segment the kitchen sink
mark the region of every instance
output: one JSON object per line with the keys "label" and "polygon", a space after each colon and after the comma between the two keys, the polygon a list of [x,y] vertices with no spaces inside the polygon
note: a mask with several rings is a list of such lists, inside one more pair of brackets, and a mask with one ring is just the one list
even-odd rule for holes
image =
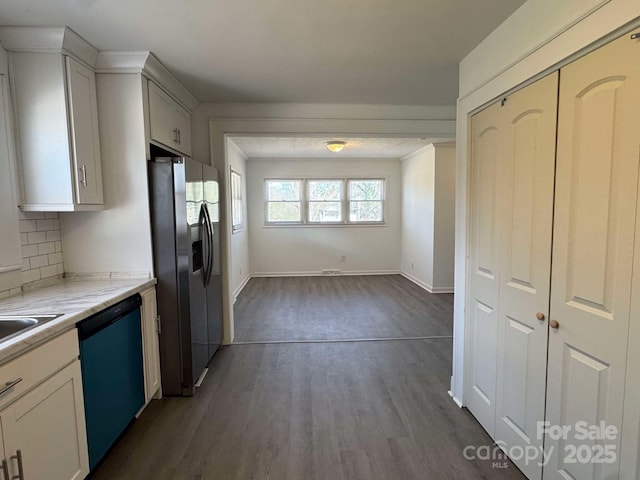
{"label": "kitchen sink", "polygon": [[37,315],[0,315],[0,341],[2,341],[36,327],[61,316],[63,314],[39,314]]}

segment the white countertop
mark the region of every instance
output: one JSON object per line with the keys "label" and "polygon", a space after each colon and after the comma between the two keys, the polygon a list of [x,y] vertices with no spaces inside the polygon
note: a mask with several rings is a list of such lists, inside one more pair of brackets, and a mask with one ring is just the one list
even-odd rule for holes
{"label": "white countertop", "polygon": [[108,279],[74,278],[61,280],[55,284],[0,300],[0,315],[17,315],[64,314],[57,318],[9,339],[0,342],[0,363],[18,355],[35,345],[71,327],[80,321],[136,293],[143,291],[156,284],[156,279]]}

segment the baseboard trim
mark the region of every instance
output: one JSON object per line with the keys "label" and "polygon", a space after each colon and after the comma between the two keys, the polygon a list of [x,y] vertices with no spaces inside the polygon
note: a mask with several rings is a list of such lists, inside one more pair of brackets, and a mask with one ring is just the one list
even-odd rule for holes
{"label": "baseboard trim", "polygon": [[328,276],[355,276],[378,275],[397,275],[402,273],[397,270],[366,270],[364,271],[343,271],[340,273],[331,275],[325,274],[320,271],[287,272],[262,272],[252,273],[251,277],[261,278],[276,277],[305,277]]}
{"label": "baseboard trim", "polygon": [[434,287],[432,293],[436,294],[441,293],[453,294],[454,292],[454,288],[452,287]]}
{"label": "baseboard trim", "polygon": [[454,396],[453,392],[449,390],[448,393],[454,402],[459,408],[463,408],[463,405],[461,401]]}
{"label": "baseboard trim", "polygon": [[392,337],[370,338],[337,339],[297,340],[270,340],[258,341],[238,342],[234,342],[230,345],[280,344],[298,344],[321,343],[347,343],[370,342],[395,341],[418,340],[427,340],[452,339],[452,336],[418,336],[414,337]]}
{"label": "baseboard trim", "polygon": [[236,302],[237,298],[241,292],[247,284],[252,277],[252,275],[248,274],[243,280],[238,287],[234,290],[233,294],[234,298],[234,303]]}
{"label": "baseboard trim", "polygon": [[428,292],[433,294],[446,293],[454,293],[454,287],[433,287],[425,282],[410,274],[401,270],[400,275],[401,275],[422,288]]}

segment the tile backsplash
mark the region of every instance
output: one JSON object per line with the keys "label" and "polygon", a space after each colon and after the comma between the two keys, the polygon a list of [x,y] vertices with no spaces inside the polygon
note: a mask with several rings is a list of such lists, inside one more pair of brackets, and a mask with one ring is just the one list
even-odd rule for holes
{"label": "tile backsplash", "polygon": [[26,284],[45,279],[62,275],[64,271],[58,212],[21,212],[19,218],[22,255],[23,262],[22,273],[22,283]]}

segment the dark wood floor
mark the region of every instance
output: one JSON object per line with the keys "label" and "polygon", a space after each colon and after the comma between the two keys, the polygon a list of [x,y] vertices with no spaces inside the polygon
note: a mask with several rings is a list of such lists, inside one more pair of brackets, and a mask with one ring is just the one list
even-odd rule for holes
{"label": "dark wood floor", "polygon": [[491,461],[467,460],[463,453],[466,446],[492,446],[492,441],[467,410],[459,409],[447,394],[451,372],[451,296],[430,295],[401,277],[340,277],[305,279],[253,279],[236,303],[242,339],[272,340],[407,337],[444,335],[440,338],[324,343],[273,343],[235,344],[221,349],[211,361],[209,373],[194,398],[168,398],[152,402],[139,419],[134,422],[91,477],[95,480],[231,480],[235,479],[316,480],[369,480],[524,479],[516,467],[507,462],[507,468],[495,468]]}
{"label": "dark wood floor", "polygon": [[252,278],[239,296],[234,307],[235,342],[283,341],[288,340],[326,340],[442,336],[452,336],[453,294],[432,295],[400,275],[378,276],[294,277],[274,278]]}
{"label": "dark wood floor", "polygon": [[514,466],[495,470],[489,461],[466,461],[462,450],[468,445],[491,445],[491,440],[466,410],[459,409],[446,394],[450,373],[451,341],[446,339],[373,342],[233,345],[225,348],[214,357],[209,374],[195,398],[173,398],[154,401],[125,434],[93,476],[93,480],[244,479],[324,479],[401,480],[421,479],[524,479]]}

